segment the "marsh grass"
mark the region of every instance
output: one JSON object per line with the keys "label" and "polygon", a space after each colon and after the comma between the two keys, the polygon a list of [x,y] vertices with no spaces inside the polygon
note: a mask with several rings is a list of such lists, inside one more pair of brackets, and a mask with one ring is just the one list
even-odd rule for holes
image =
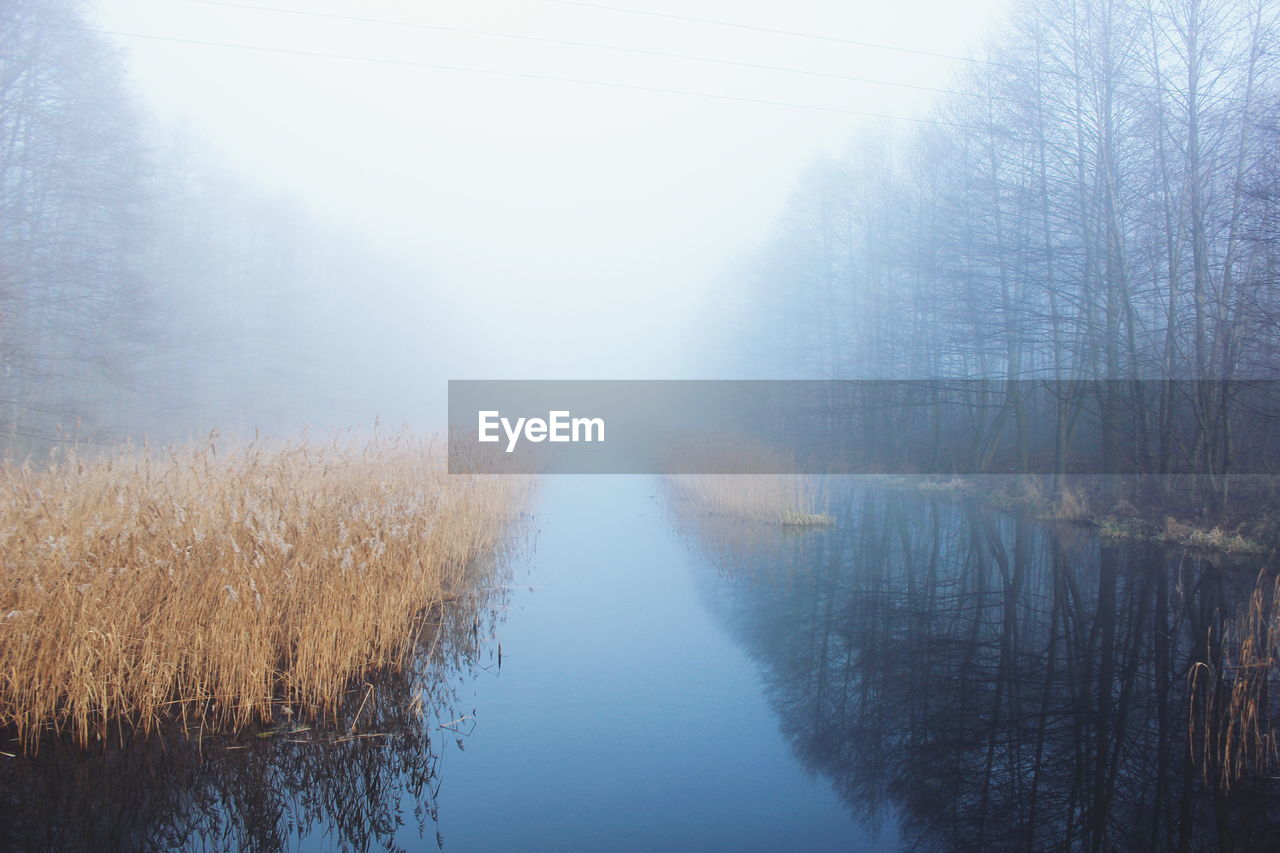
{"label": "marsh grass", "polygon": [[791,527],[809,527],[830,525],[831,516],[818,511],[819,499],[816,490],[804,477],[797,475],[707,475],[671,475],[668,481],[677,497],[690,502],[704,512],[745,521]]}
{"label": "marsh grass", "polygon": [[[0,849],[13,850],[283,850],[306,846],[304,836],[333,851],[397,850],[396,837],[415,828],[423,839],[439,832],[438,794],[444,754],[469,738],[474,724],[467,685],[481,672],[495,667],[495,632],[510,599],[508,586],[483,582],[439,611],[404,669],[384,669],[352,681],[335,704],[333,718],[316,724],[293,722],[286,713],[272,725],[253,724],[235,732],[212,733],[198,730],[188,737],[163,725],[151,733],[119,732],[87,751],[65,736],[47,733],[37,749],[0,760],[0,785],[8,814],[22,816],[0,824]],[[487,561],[482,569],[500,581],[509,580],[510,561]]]}
{"label": "marsh grass", "polygon": [[788,458],[777,452],[754,443],[722,441],[681,448],[671,459],[672,470],[715,470],[732,471],[738,468],[760,473],[669,474],[666,480],[676,498],[688,502],[703,513],[757,523],[800,529],[829,526],[834,518],[821,511],[826,502],[825,496],[813,478],[804,475],[785,473],[795,467]]}
{"label": "marsh grass", "polygon": [[1237,531],[1227,531],[1217,525],[1208,529],[1180,522],[1171,517],[1166,517],[1163,534],[1159,537],[1162,541],[1187,547],[1219,551],[1235,554],[1265,554],[1268,550],[1264,544],[1245,536]]}
{"label": "marsh grass", "polygon": [[356,445],[298,443],[268,447],[257,443],[228,453],[209,447],[152,453],[143,448],[90,458],[69,454],[46,467],[7,464],[0,468],[0,724],[27,745],[49,730],[68,732],[82,745],[107,735],[111,724],[146,732],[166,720],[203,731],[229,730],[273,720],[282,710],[296,721],[334,715],[350,683],[375,670],[403,667],[420,638],[450,601],[464,595],[506,542],[530,485],[519,477],[448,476],[440,443],[397,434]]}
{"label": "marsh grass", "polygon": [[1280,577],[1273,579],[1261,572],[1248,602],[1234,619],[1224,620],[1217,637],[1210,636],[1209,647],[1221,646],[1220,663],[1216,666],[1203,661],[1195,663],[1188,676],[1191,683],[1191,724],[1189,733],[1192,749],[1203,774],[1226,790],[1243,778],[1270,774],[1280,763],[1280,731],[1277,727],[1280,697]]}

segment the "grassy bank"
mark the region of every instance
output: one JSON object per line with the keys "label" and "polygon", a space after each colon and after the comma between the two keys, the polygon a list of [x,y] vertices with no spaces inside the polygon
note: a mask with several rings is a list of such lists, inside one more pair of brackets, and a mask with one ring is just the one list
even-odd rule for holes
{"label": "grassy bank", "polygon": [[72,456],[42,468],[8,465],[0,469],[0,723],[28,742],[50,728],[72,732],[82,744],[105,734],[113,721],[145,730],[173,718],[187,726],[225,730],[287,714],[302,720],[331,713],[351,680],[373,669],[401,666],[434,613],[479,581],[505,541],[530,485],[520,478],[448,476],[440,444],[396,435],[353,448],[303,443],[219,453],[210,448],[154,452],[132,451],[88,459]]}
{"label": "grassy bank", "polygon": [[795,528],[826,527],[833,522],[832,516],[820,511],[823,504],[819,491],[808,476],[782,474],[740,475],[707,475],[672,475],[666,478],[676,498],[691,503],[700,512],[756,523]]}
{"label": "grassy bank", "polygon": [[1094,527],[1103,539],[1150,541],[1207,551],[1244,555],[1268,555],[1280,540],[1280,506],[1269,478],[1238,478],[1243,482],[1232,507],[1214,512],[1191,508],[1177,499],[1140,498],[1133,494],[1131,481],[1106,484],[1099,478],[1074,477],[1055,490],[1040,477],[970,476],[943,480],[920,477],[886,477],[888,483],[939,495],[980,500],[998,508],[1031,515],[1044,520],[1070,522]]}
{"label": "grassy bank", "polygon": [[834,518],[822,511],[826,503],[825,497],[813,478],[788,472],[796,470],[795,462],[789,455],[749,439],[731,436],[686,443],[672,450],[667,461],[671,471],[711,471],[724,473],[670,473],[664,478],[672,498],[701,514],[760,524],[802,529],[829,526]]}

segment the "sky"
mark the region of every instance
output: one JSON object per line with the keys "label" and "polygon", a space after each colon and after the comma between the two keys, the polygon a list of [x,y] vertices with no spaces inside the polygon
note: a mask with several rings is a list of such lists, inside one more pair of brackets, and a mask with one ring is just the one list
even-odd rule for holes
{"label": "sky", "polygon": [[923,115],[934,95],[919,89],[849,80],[853,77],[944,88],[959,63],[929,54],[972,55],[998,25],[1008,0],[860,2],[725,0],[472,0],[468,2],[407,2],[339,0],[97,0],[95,21],[123,51],[136,96],[160,124],[198,139],[233,170],[268,193],[293,196],[316,216],[416,270],[396,313],[445,313],[463,334],[448,356],[451,378],[666,378],[698,373],[677,356],[707,306],[709,288],[766,237],[800,174],[817,156],[837,156],[864,127],[909,126],[901,117]]}

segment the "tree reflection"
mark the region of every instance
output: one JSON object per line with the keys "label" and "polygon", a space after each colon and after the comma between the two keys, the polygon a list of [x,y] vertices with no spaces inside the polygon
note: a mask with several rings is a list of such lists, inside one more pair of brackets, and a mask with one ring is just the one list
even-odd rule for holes
{"label": "tree reflection", "polygon": [[440,758],[444,750],[467,731],[455,709],[455,686],[493,652],[487,641],[500,609],[492,590],[479,600],[447,609],[445,620],[428,633],[412,668],[354,684],[334,718],[306,725],[282,717],[276,727],[229,736],[204,736],[199,732],[162,731],[144,738],[122,735],[98,748],[82,749],[64,738],[49,736],[36,754],[0,759],[0,800],[6,819],[0,822],[0,848],[19,850],[280,850],[310,835],[313,848],[329,850],[397,849],[396,834],[410,820],[432,844],[443,843],[435,827]]}
{"label": "tree reflection", "polygon": [[1227,565],[1145,544],[1105,545],[1081,528],[1057,527],[895,490],[851,487],[832,496],[837,526],[801,537],[721,519],[681,515],[723,570],[721,581],[709,585],[712,606],[762,667],[766,690],[796,753],[810,769],[827,776],[853,812],[870,822],[894,811],[905,848],[950,850],[1280,850],[1280,786],[1257,774],[1226,789],[1216,770],[1193,761],[1189,670],[1195,661],[1222,662],[1222,622],[1253,590],[1257,567]]}

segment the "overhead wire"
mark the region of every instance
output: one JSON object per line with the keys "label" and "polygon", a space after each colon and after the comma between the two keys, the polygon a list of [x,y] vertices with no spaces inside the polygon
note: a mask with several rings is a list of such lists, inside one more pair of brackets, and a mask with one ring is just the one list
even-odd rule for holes
{"label": "overhead wire", "polygon": [[[748,62],[700,55],[479,29],[289,8],[229,0],[185,0],[193,4],[276,13],[489,37],[674,59],[861,83],[997,101],[1014,101],[1011,97],[962,89],[934,86],[772,64]],[[1082,74],[1063,69],[1038,67],[872,41],[651,10],[577,0],[541,0],[545,3],[569,7],[642,16],[827,42],[863,48],[963,62],[972,65],[1006,69],[1051,76],[1080,82],[1086,79]],[[1137,88],[1169,95],[1178,94],[1166,86],[1129,79],[1126,84]],[[1216,101],[1243,102],[1243,98],[1222,93],[1213,96]]]}
{"label": "overhead wire", "polygon": [[551,4],[667,19],[791,37],[929,57],[1024,70],[1032,70],[1022,66],[956,54],[951,54],[872,41],[852,39],[845,37],[791,30],[702,17],[597,3],[583,2],[579,0],[541,0]]}
{"label": "overhead wire", "polygon": [[[135,32],[48,22],[41,22],[34,25],[126,38],[274,54],[331,59],[394,66],[467,73],[655,93],[797,109],[895,121],[969,129],[978,128],[945,120],[771,99],[601,80],[470,66],[308,50]],[[10,23],[35,23],[9,20]]]}
{"label": "overhead wire", "polygon": [[325,12],[305,9],[296,9],[227,0],[185,0],[189,3],[208,6],[258,11],[315,18],[487,37],[673,59],[816,77],[836,80],[910,89],[941,94],[966,95],[973,94],[960,90],[884,79],[799,68],[781,65],[751,62],[675,52],[515,33],[502,32],[483,29]]}
{"label": "overhead wire", "polygon": [[[939,58],[971,64],[1055,76],[1077,81],[1085,81],[1085,77],[1081,74],[1063,69],[1047,68],[1000,61],[959,54],[953,54],[866,40],[858,40],[840,36],[784,29],[721,19],[701,17],[579,0],[540,0],[545,3],[562,6],[665,19],[745,31],[773,34],[802,39],[827,42],[870,49]],[[1126,81],[1135,87],[1171,94],[1170,90],[1158,84],[1135,81]],[[1220,100],[1243,101],[1238,97],[1220,95]]]}
{"label": "overhead wire", "polygon": [[[963,129],[982,129],[976,126],[948,120],[741,95],[510,70],[271,46],[42,22],[46,25],[112,36],[238,50],[389,65],[599,87],[772,106]],[[669,58],[933,92],[984,98],[982,93],[806,69],[673,52],[498,31],[296,9],[227,0],[185,0],[193,4],[488,37]],[[1016,65],[881,43],[636,8],[570,0],[542,0],[551,4],[670,19],[844,44],[1024,70],[1035,70]],[[1147,88],[1169,91],[1153,84]],[[993,100],[1008,100],[996,94]]]}

